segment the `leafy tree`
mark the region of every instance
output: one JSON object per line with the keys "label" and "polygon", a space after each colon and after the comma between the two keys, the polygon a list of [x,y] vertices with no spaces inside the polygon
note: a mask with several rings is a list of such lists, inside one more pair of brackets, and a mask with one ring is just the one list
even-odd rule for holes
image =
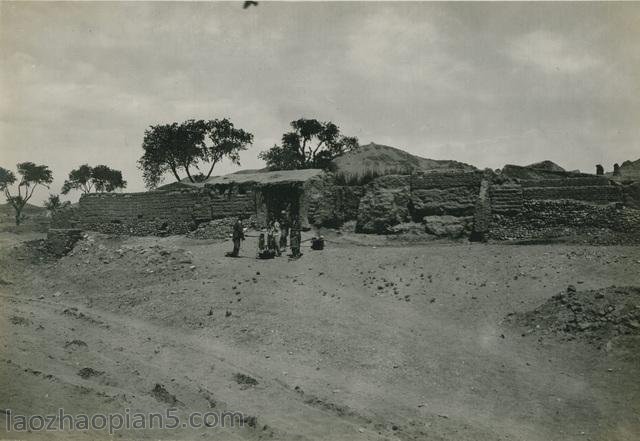
{"label": "leafy tree", "polygon": [[71,202],[67,201],[61,202],[59,195],[55,194],[50,194],[48,198],[44,204],[45,208],[52,214],[56,212],[69,206]]}
{"label": "leafy tree", "polygon": [[126,187],[127,183],[122,177],[122,172],[112,169],[105,165],[98,165],[94,167],[84,164],[70,172],[68,179],[63,183],[61,194],[67,194],[72,190],[79,190],[86,194],[93,191],[102,192],[111,192]]}
{"label": "leafy tree", "polygon": [[[215,165],[225,158],[229,159],[234,163],[239,165],[239,153],[247,148],[253,142],[253,135],[241,129],[236,129],[231,121],[225,118],[206,121],[202,120],[188,120],[180,124],[175,123],[150,126],[145,132],[142,146],[145,154],[138,160],[138,166],[143,172],[143,177],[147,188],[154,188],[162,181],[165,174],[171,172],[177,181],[181,181],[180,172],[184,172],[191,182],[196,182],[210,177]],[[208,173],[199,175],[192,175],[191,166],[199,171],[202,164],[208,165]]]}
{"label": "leafy tree", "polygon": [[127,182],[123,179],[121,171],[109,168],[108,166],[102,165],[98,165],[93,168],[92,175],[92,181],[97,192],[112,192],[118,189],[126,188]]}
{"label": "leafy tree", "polygon": [[253,141],[253,135],[241,129],[236,129],[229,119],[224,118],[220,120],[216,119],[207,122],[207,137],[210,143],[205,145],[203,151],[203,160],[211,164],[205,178],[206,179],[210,177],[215,165],[225,158],[229,159],[233,164],[240,165],[240,152],[246,150]]}
{"label": "leafy tree", "polygon": [[281,146],[276,145],[265,152],[260,152],[258,156],[266,162],[269,169],[278,170],[314,168],[328,168],[334,158],[358,147],[358,138],[343,136],[337,126],[331,122],[320,122],[315,119],[306,119],[302,118],[291,122],[292,131],[283,134]]}
{"label": "leafy tree", "polygon": [[69,174],[69,178],[65,181],[61,190],[62,194],[68,194],[72,190],[81,190],[83,194],[89,193],[93,190],[92,173],[93,169],[89,165],[85,164],[76,169],[72,170]]}
{"label": "leafy tree", "polygon": [[7,201],[11,204],[15,211],[16,225],[19,225],[22,218],[22,212],[24,208],[33,195],[35,190],[39,186],[47,187],[53,180],[53,175],[46,165],[37,165],[31,162],[17,163],[17,170],[20,177],[17,187],[18,195],[12,195],[10,187],[16,182],[16,175],[11,171],[0,167],[0,191],[4,192]]}

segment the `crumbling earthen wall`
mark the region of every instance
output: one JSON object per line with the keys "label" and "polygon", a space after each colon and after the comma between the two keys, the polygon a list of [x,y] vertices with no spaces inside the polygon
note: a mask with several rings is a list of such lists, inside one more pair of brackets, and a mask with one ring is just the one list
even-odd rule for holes
{"label": "crumbling earthen wall", "polygon": [[377,178],[367,186],[359,205],[357,231],[372,233],[383,233],[396,224],[407,222],[425,222],[428,226],[430,221],[437,221],[438,225],[444,222],[440,219],[426,219],[435,216],[447,216],[446,224],[455,223],[456,217],[465,224],[464,229],[468,228],[469,220],[474,215],[483,175],[482,171],[466,172],[448,171],[436,171],[411,175],[388,175]]}
{"label": "crumbling earthen wall", "polygon": [[121,233],[137,235],[172,234],[182,234],[194,229],[198,223],[214,219],[238,216],[249,216],[255,212],[255,202],[253,192],[238,193],[238,189],[230,188],[225,191],[203,189],[171,191],[156,191],[137,193],[99,193],[83,195],[80,199],[78,206],[70,210],[65,210],[53,220],[54,225],[60,227],[75,227],[110,233]]}
{"label": "crumbling earthen wall", "polygon": [[338,185],[332,173],[325,173],[306,182],[303,187],[304,198],[306,205],[306,211],[310,224],[318,226],[327,226],[334,227],[339,226],[348,221],[357,219],[360,200],[365,191],[363,185]]}

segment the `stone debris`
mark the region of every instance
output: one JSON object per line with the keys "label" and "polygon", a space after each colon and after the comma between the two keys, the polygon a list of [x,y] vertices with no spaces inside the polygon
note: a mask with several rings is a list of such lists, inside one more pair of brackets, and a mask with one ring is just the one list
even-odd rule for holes
{"label": "stone debris", "polygon": [[581,339],[594,343],[601,341],[606,341],[618,335],[640,335],[640,287],[611,287],[599,290],[577,291],[574,285],[569,285],[566,291],[555,295],[542,305],[532,311],[510,316],[507,320],[526,330],[524,335],[532,335],[545,336],[554,335],[566,340]]}

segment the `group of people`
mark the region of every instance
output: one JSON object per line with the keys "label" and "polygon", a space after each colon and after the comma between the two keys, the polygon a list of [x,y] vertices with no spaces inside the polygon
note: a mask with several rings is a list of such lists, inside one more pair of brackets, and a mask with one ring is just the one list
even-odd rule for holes
{"label": "group of people", "polygon": [[[279,217],[269,222],[267,228],[262,230],[258,237],[258,243],[257,258],[271,258],[282,255],[289,241],[291,251],[291,258],[297,258],[302,255],[300,251],[301,241],[301,231],[299,219],[295,219],[290,222],[284,210]],[[231,257],[238,257],[242,240],[245,240],[244,227],[239,217],[233,227],[232,237],[234,246],[232,252],[228,254]]]}
{"label": "group of people", "polygon": [[276,219],[269,222],[267,228],[262,230],[259,236],[257,253],[259,258],[271,258],[282,255],[282,253],[286,248],[289,241],[291,250],[291,257],[297,258],[301,256],[300,250],[301,234],[298,222],[295,219],[290,226],[285,217],[282,217],[282,222]]}

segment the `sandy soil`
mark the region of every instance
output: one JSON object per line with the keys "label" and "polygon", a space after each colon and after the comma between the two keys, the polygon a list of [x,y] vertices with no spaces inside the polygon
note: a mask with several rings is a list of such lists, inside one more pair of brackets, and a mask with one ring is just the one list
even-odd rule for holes
{"label": "sandy soil", "polygon": [[[175,398],[180,412],[229,409],[257,417],[255,427],[116,432],[115,438],[181,439],[472,440],[640,440],[640,343],[636,336],[615,337],[601,348],[584,341],[543,338],[507,323],[507,314],[532,310],[571,284],[581,291],[617,285],[640,286],[640,247],[547,245],[423,244],[334,237],[323,252],[306,249],[302,259],[254,260],[255,238],[248,239],[241,259],[224,258],[230,243],[181,238],[112,238],[94,234],[77,244],[72,254],[58,260],[42,259],[15,243],[15,237],[1,241],[1,292],[0,407],[20,414],[55,413],[60,406],[69,414],[124,411],[164,411],[169,405],[152,392],[158,383]],[[7,433],[0,417],[1,437],[27,439],[109,439],[107,433]],[[238,384],[238,373],[254,379],[258,384]]]}

